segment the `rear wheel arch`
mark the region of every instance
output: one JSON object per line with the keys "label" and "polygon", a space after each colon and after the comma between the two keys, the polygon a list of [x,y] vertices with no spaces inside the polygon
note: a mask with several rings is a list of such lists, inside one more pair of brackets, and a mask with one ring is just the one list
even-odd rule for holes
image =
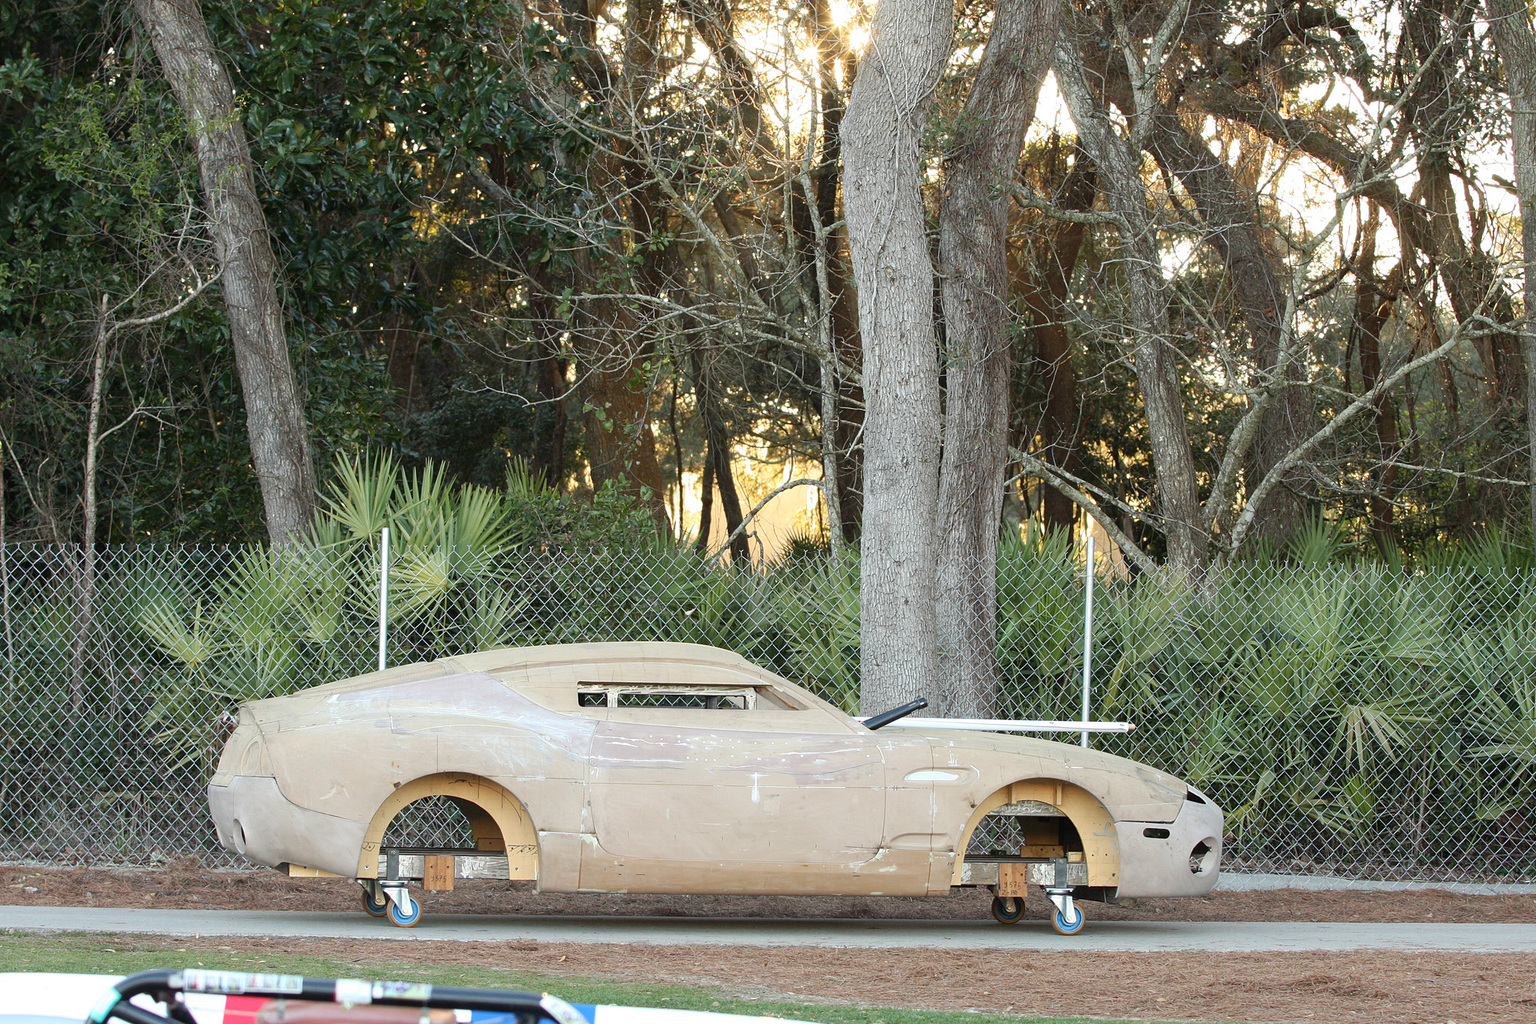
{"label": "rear wheel arch", "polygon": [[510,880],[533,880],[538,878],[539,852],[537,832],[526,808],[516,796],[494,781],[469,773],[444,772],[420,777],[397,787],[379,806],[369,824],[360,851],[356,878],[377,878],[381,843],[389,825],[405,806],[429,797],[445,797],[454,801],[469,821],[477,849],[489,854],[506,853]]}
{"label": "rear wheel arch", "polygon": [[1113,818],[1101,802],[1082,787],[1060,779],[1038,778],[1014,782],[997,790],[976,805],[957,841],[955,862],[951,885],[961,884],[967,850],[977,827],[984,818],[1000,807],[1023,801],[1035,801],[1053,806],[1073,825],[1082,841],[1089,885],[1113,889],[1120,884],[1120,855],[1118,835]]}

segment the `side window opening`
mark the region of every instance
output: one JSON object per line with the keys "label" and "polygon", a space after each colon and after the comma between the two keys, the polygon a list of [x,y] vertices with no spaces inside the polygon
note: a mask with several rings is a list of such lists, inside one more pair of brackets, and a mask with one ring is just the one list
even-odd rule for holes
{"label": "side window opening", "polygon": [[755,695],[748,692],[714,693],[698,692],[634,692],[621,690],[616,695],[616,706],[623,708],[670,708],[748,710],[755,707]]}
{"label": "side window opening", "polygon": [[792,705],[776,696],[765,687],[745,686],[714,686],[691,684],[583,683],[578,684],[578,707],[589,708],[720,710],[736,711],[767,710],[797,710]]}

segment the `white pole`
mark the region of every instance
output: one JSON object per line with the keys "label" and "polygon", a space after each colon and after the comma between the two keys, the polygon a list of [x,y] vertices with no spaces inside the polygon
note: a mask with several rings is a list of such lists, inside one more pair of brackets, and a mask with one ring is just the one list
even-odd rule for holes
{"label": "white pole", "polygon": [[387,653],[388,575],[390,556],[390,532],[388,527],[382,527],[381,534],[378,641],[378,670],[383,671],[387,665]]}
{"label": "white pole", "polygon": [[[1063,733],[1082,732],[1127,734],[1134,730],[1134,724],[1127,722],[1095,722],[1043,720],[1013,720],[921,718],[913,716],[892,722],[882,728],[912,728],[930,730],[964,730],[981,731]],[[857,717],[856,722],[865,720]]]}
{"label": "white pole", "polygon": [[[1094,571],[1094,540],[1090,526],[1086,541],[1086,573],[1084,634],[1083,647],[1084,657],[1082,695],[1082,720],[1085,724],[1090,721],[1091,666],[1095,572]],[[1090,733],[1085,729],[1081,736],[1081,745],[1085,748],[1089,746]]]}

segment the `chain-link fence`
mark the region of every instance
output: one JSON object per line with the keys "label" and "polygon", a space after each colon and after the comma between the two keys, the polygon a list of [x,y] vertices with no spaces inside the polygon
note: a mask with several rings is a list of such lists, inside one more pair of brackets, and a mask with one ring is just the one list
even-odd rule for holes
{"label": "chain-link fence", "polygon": [[[1536,882],[1536,575],[1495,572],[1408,572],[1382,567],[1240,567],[1195,583],[1172,575],[1098,580],[1093,661],[1093,716],[1135,722],[1132,734],[1094,737],[1093,744],[1186,777],[1222,804],[1228,814],[1227,870],[1323,873],[1355,878]],[[289,555],[261,549],[157,548],[9,548],[0,559],[0,858],[68,863],[147,862],[185,856],[230,863],[214,839],[202,792],[238,703],[372,670],[378,657],[378,551],[358,546]],[[681,552],[533,553],[435,549],[398,552],[391,569],[388,657],[392,665],[496,646],[620,639],[682,640],[730,648],[852,710],[859,676],[857,565],[813,556],[750,572],[721,568]],[[999,563],[998,717],[1078,718],[1082,683],[1083,574],[1062,555],[1014,550]],[[436,833],[463,825],[429,816],[396,822],[401,845],[442,845]]]}

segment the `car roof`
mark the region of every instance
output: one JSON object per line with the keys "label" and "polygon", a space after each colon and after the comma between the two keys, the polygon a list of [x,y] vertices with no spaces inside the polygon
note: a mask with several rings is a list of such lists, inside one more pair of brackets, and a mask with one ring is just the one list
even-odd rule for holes
{"label": "car roof", "polygon": [[772,688],[790,706],[816,708],[843,717],[842,710],[802,687],[728,650],[700,644],[656,641],[623,641],[500,648],[394,667],[312,687],[289,696],[270,699],[272,703],[282,702],[291,708],[296,699],[326,698],[354,691],[375,691],[448,676],[490,675],[512,689],[533,697],[555,690],[574,690],[583,684],[610,685],[634,684]]}

